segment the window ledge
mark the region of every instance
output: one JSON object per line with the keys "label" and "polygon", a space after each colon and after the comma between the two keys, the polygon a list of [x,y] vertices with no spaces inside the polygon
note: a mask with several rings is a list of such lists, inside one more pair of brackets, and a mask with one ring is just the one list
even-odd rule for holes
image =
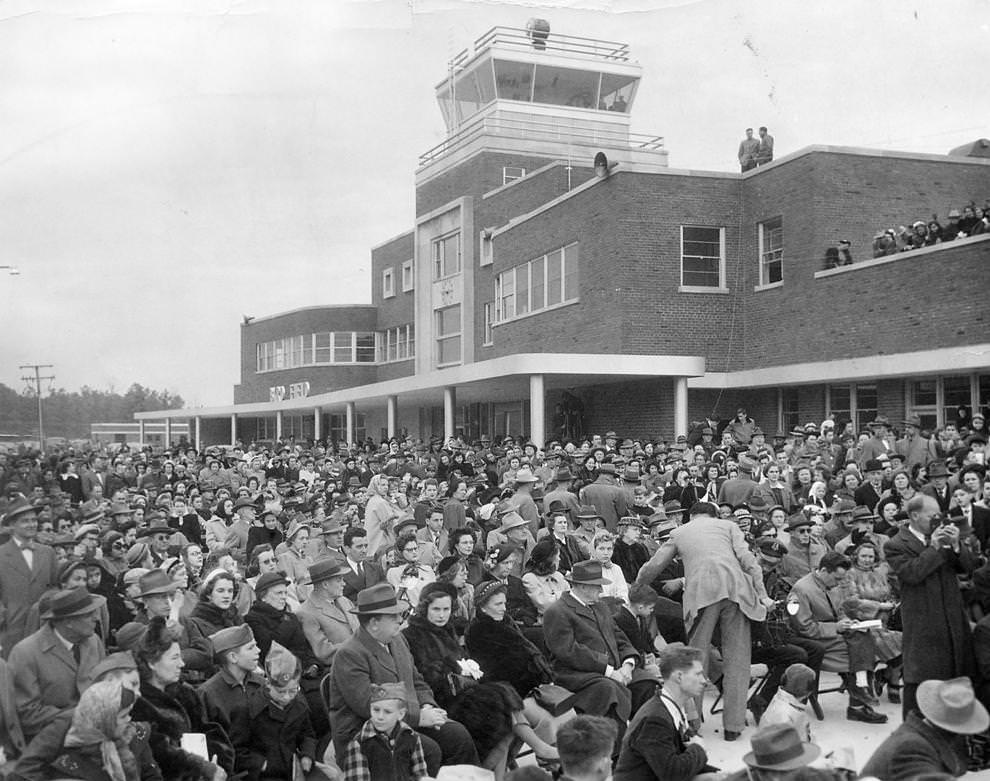
{"label": "window ledge", "polygon": [[409,356],[411,357],[392,359],[386,360],[378,362],[378,365],[382,366],[385,365],[390,365],[407,361],[414,360],[416,356]]}
{"label": "window ledge", "polygon": [[983,234],[921,248],[898,253],[891,255],[854,262],[853,264],[815,272],[813,278],[817,279],[830,277],[903,260],[934,253],[940,252],[960,246],[965,246],[982,242],[990,241],[990,235]]}
{"label": "window ledge", "polygon": [[713,294],[721,294],[723,295],[731,293],[729,289],[725,287],[687,286],[682,285],[678,287],[677,293],[690,293]]}
{"label": "window ledge", "polygon": [[383,299],[390,299],[395,297],[395,295],[394,290],[393,292],[389,292],[383,293]]}
{"label": "window ledge", "polygon": [[528,318],[557,310],[580,303],[580,299],[578,298],[556,304],[522,315],[518,315],[495,322],[491,326],[494,328]]}
{"label": "window ledge", "polygon": [[783,286],[783,280],[777,282],[754,286],[754,292],[759,292],[772,289],[779,288]]}

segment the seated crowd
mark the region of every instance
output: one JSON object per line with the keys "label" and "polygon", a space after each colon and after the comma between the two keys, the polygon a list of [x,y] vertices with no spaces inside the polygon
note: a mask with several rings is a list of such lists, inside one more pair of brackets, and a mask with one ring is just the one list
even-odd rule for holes
{"label": "seated crowd", "polygon": [[759,725],[740,777],[783,778],[818,760],[823,778],[856,772],[821,762],[808,713],[821,718],[821,672],[838,674],[850,722],[884,725],[878,698],[902,704],[905,718],[863,770],[884,779],[990,767],[990,737],[984,705],[990,698],[990,482],[986,478],[986,419],[960,409],[960,419],[930,434],[914,416],[894,426],[881,414],[862,432],[834,419],[767,436],[741,408],[731,420],[700,420],[672,443],[605,436],[537,445],[514,438],[346,445],[327,441],[196,448],[0,454],[0,779],[363,779],[460,777],[601,779],[628,781],[727,776],[710,764],[704,738],[703,694],[723,699],[722,738],[736,741],[748,725]]}
{"label": "seated crowd", "polygon": [[981,208],[974,200],[964,206],[962,212],[957,208],[950,208],[947,221],[944,225],[940,223],[937,215],[933,214],[930,220],[917,220],[911,223],[910,228],[902,225],[896,231],[892,228],[877,232],[873,238],[873,257],[877,258],[947,242],[958,239],[990,233],[990,200],[986,200]]}

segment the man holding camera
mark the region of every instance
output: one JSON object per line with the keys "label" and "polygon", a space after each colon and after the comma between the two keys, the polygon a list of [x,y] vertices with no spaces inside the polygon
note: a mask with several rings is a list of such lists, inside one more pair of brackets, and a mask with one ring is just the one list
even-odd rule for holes
{"label": "man holding camera", "polygon": [[930,495],[918,494],[907,502],[909,524],[886,544],[887,563],[900,582],[904,665],[903,713],[905,717],[916,705],[916,690],[922,681],[930,679],[946,680],[974,674],[974,659],[971,632],[957,578],[958,574],[970,574],[977,565],[977,558],[961,538],[960,528],[940,516],[938,502]]}

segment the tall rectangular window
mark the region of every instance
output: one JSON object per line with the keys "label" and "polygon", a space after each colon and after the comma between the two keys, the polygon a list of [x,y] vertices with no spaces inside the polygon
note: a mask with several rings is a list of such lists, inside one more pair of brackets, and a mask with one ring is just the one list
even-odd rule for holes
{"label": "tall rectangular window", "polygon": [[681,226],[681,286],[697,288],[724,288],[724,229],[694,226]]}
{"label": "tall rectangular window", "polygon": [[557,250],[546,255],[547,281],[547,290],[546,294],[547,306],[553,306],[561,302],[563,289],[562,285],[563,265],[563,250]]}
{"label": "tall rectangular window", "polygon": [[354,332],[333,332],[333,363],[350,363],[354,362],[353,349]]}
{"label": "tall rectangular window", "polygon": [[394,273],[392,266],[383,270],[382,275],[382,292],[383,298],[389,298],[395,296]]}
{"label": "tall rectangular window", "polygon": [[461,272],[461,247],[460,240],[462,234],[458,231],[433,240],[432,249],[434,272],[434,279],[440,279]]}
{"label": "tall rectangular window", "polygon": [[413,260],[407,260],[401,265],[402,287],[403,292],[408,292],[414,289],[414,275]]}
{"label": "tall rectangular window", "polygon": [[328,364],[332,362],[333,356],[331,348],[331,332],[318,332],[313,335],[314,339],[314,362],[317,364]]}
{"label": "tall rectangular window", "polygon": [[759,277],[759,285],[767,285],[782,282],[783,239],[782,224],[782,218],[779,217],[759,224],[759,250],[760,254]]}
{"label": "tall rectangular window", "polygon": [[355,361],[365,363],[374,363],[376,359],[376,334],[373,332],[359,332],[355,334]]}
{"label": "tall rectangular window", "polygon": [[530,274],[531,292],[532,310],[537,311],[546,307],[546,294],[545,275],[546,259],[545,256],[533,260],[530,264]]}
{"label": "tall rectangular window", "polygon": [[578,279],[579,256],[578,243],[567,246],[564,250],[563,287],[563,301],[577,300],[579,291]]}
{"label": "tall rectangular window", "polygon": [[461,362],[461,304],[453,305],[436,311],[436,363],[441,366]]}
{"label": "tall rectangular window", "polygon": [[943,391],[943,420],[952,421],[957,419],[957,409],[962,406],[970,409],[972,402],[970,380],[969,376],[961,376],[957,375],[942,377]]}
{"label": "tall rectangular window", "polygon": [[877,386],[874,384],[858,384],[855,386],[856,398],[856,416],[855,427],[857,431],[867,431],[869,423],[875,419],[878,412],[878,399]]}
{"label": "tall rectangular window", "polygon": [[799,424],[799,393],[797,387],[788,387],[782,389],[781,407],[781,423],[785,431],[790,431]]}
{"label": "tall rectangular window", "polygon": [[510,319],[515,316],[515,268],[501,274],[496,277],[496,319],[499,321]]}
{"label": "tall rectangular window", "polygon": [[516,291],[516,315],[521,316],[526,314],[530,311],[529,288],[529,263],[516,268],[516,277],[515,281]]}
{"label": "tall rectangular window", "polygon": [[852,419],[852,400],[851,387],[848,385],[829,385],[829,408],[827,412],[834,416],[834,420],[839,421],[847,421]]}
{"label": "tall rectangular window", "polygon": [[492,302],[484,303],[484,334],[483,345],[493,345],[493,326],[494,306]]}

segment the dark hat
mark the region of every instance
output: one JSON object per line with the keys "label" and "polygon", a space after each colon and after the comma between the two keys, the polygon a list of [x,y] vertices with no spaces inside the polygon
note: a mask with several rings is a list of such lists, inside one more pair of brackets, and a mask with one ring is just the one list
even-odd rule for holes
{"label": "dark hat", "polygon": [[856,506],[852,513],[852,518],[853,522],[866,521],[874,521],[878,519],[878,516],[868,507],[860,505],[862,506]]}
{"label": "dark hat", "polygon": [[922,425],[921,420],[919,416],[915,414],[907,417],[903,422],[903,426],[910,426],[920,429]]}
{"label": "dark hat", "polygon": [[571,584],[585,585],[610,585],[612,581],[602,576],[602,563],[596,560],[585,560],[574,564],[570,573],[564,576]]}
{"label": "dark hat", "polygon": [[332,517],[323,522],[321,532],[323,534],[329,534],[340,533],[344,531],[344,527],[339,520]]}
{"label": "dark hat", "polygon": [[768,558],[774,558],[779,559],[786,555],[788,551],[787,547],[782,543],[775,539],[762,538],[756,542],[759,553]]}
{"label": "dark hat", "polygon": [[500,581],[494,580],[480,582],[475,588],[474,598],[476,607],[481,608],[497,594],[506,592],[506,585]]}
{"label": "dark hat", "polygon": [[449,572],[462,563],[459,556],[455,555],[448,555],[450,556],[443,557],[437,564],[435,568],[437,575],[443,575]]}
{"label": "dark hat", "polygon": [[619,519],[617,523],[617,527],[630,526],[636,526],[643,530],[647,527],[640,516],[636,515],[634,516],[624,516]]}
{"label": "dark hat", "polygon": [[751,459],[745,458],[740,458],[738,465],[738,468],[741,473],[748,474],[753,474],[756,464]]}
{"label": "dark hat", "polygon": [[675,515],[680,515],[684,513],[684,510],[679,500],[670,500],[665,502],[663,506],[664,511],[668,516]]}
{"label": "dark hat", "polygon": [[43,620],[56,620],[70,618],[85,615],[95,611],[105,604],[105,597],[93,595],[84,587],[74,589],[60,591],[50,596],[47,609],[39,616]]}
{"label": "dark hat", "polygon": [[119,628],[116,634],[116,642],[117,648],[126,651],[131,651],[137,647],[147,632],[147,626],[133,621],[125,624]]}
{"label": "dark hat", "polygon": [[748,501],[750,511],[762,512],[767,510],[769,506],[768,501],[762,493],[754,493]]}
{"label": "dark hat", "polygon": [[159,534],[171,535],[177,531],[165,525],[151,525],[138,532],[137,537],[141,538]]}
{"label": "dark hat", "polygon": [[834,503],[831,509],[833,515],[842,515],[852,513],[857,509],[854,501],[846,498],[841,498]]}
{"label": "dark hat", "polygon": [[870,428],[881,427],[889,427],[890,423],[889,418],[885,415],[878,414],[868,425]]}
{"label": "dark hat", "polygon": [[877,459],[870,459],[866,461],[864,468],[864,472],[882,471],[884,467],[882,463]]}
{"label": "dark hat", "polygon": [[408,603],[397,599],[395,590],[389,583],[380,583],[360,591],[357,595],[355,608],[349,612],[358,615],[381,615],[385,614],[396,615],[406,613],[409,609]]}
{"label": "dark hat", "polygon": [[608,474],[613,476],[617,476],[618,472],[617,468],[614,464],[610,463],[602,463],[598,468],[599,473]]}
{"label": "dark hat", "polygon": [[335,558],[328,558],[317,561],[309,567],[310,584],[314,585],[320,582],[336,577],[342,577],[352,571],[347,564]]}
{"label": "dark hat", "polygon": [[751,740],[752,751],[743,756],[743,761],[751,767],[774,770],[790,770],[806,766],[821,754],[821,749],[815,744],[803,742],[796,728],[789,723],[768,725],[758,730]]}
{"label": "dark hat", "polygon": [[159,594],[170,594],[176,591],[179,585],[173,582],[166,572],[160,569],[153,569],[140,577],[138,584],[140,591],[137,595],[138,598]]}
{"label": "dark hat", "polygon": [[408,696],[404,684],[400,683],[378,683],[370,685],[370,694],[369,703],[373,703],[385,700],[398,700],[405,703]]}
{"label": "dark hat", "polygon": [[277,585],[289,585],[289,582],[281,572],[270,572],[260,576],[254,588],[256,595],[259,597],[269,589]]}
{"label": "dark hat", "polygon": [[990,716],[984,706],[976,699],[971,681],[967,676],[948,680],[927,680],[918,685],[917,696],[918,708],[926,719],[940,728],[956,734],[976,734],[985,732],[990,724]]}
{"label": "dark hat", "polygon": [[111,516],[130,515],[132,511],[129,505],[119,502],[111,504],[110,513]]}
{"label": "dark hat", "polygon": [[93,507],[85,511],[81,519],[84,524],[95,524],[106,518],[106,514],[101,507]]}
{"label": "dark hat", "polygon": [[258,509],[255,501],[247,497],[240,497],[235,501],[234,506],[235,510],[245,507],[250,507],[253,509]]}
{"label": "dark hat", "polygon": [[640,484],[642,476],[637,467],[633,466],[631,467],[626,467],[623,472],[622,477],[623,481],[630,483]]}
{"label": "dark hat", "polygon": [[213,633],[209,637],[215,655],[238,648],[254,640],[254,634],[249,624],[241,624],[237,626],[225,628]]}
{"label": "dark hat", "polygon": [[399,537],[401,530],[411,526],[415,529],[420,529],[415,517],[411,516],[406,516],[397,520],[393,528],[395,537]]}
{"label": "dark hat", "polygon": [[788,532],[805,526],[811,526],[816,525],[814,521],[803,513],[799,512],[789,518],[785,527]]}
{"label": "dark hat", "polygon": [[557,482],[561,482],[573,480],[574,476],[566,465],[557,470],[554,476],[554,480]]}
{"label": "dark hat", "polygon": [[943,477],[949,477],[949,471],[944,461],[935,461],[928,467],[927,474],[928,478]]}
{"label": "dark hat", "polygon": [[19,499],[8,506],[2,520],[2,525],[6,526],[11,523],[17,518],[29,513],[34,515],[37,509],[24,499]]}

